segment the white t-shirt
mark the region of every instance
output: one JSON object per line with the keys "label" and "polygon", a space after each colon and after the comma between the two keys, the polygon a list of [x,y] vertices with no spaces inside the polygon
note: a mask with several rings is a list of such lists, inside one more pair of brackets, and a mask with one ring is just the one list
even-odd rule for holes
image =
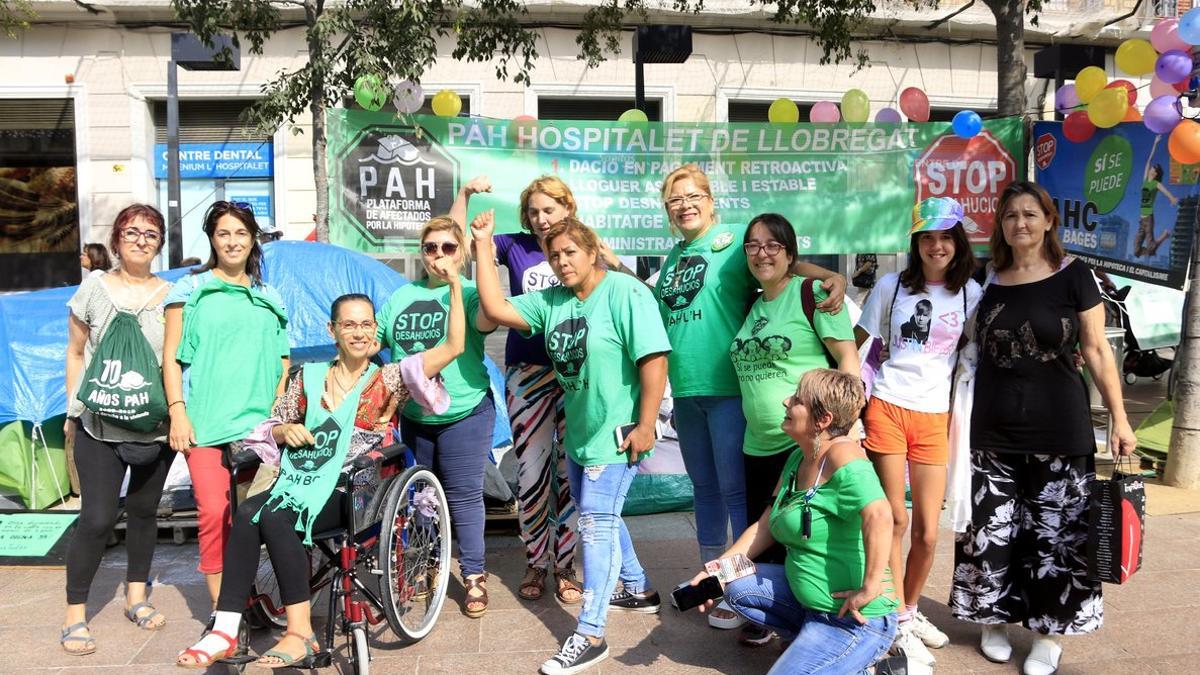
{"label": "white t-shirt", "polygon": [[968,317],[975,309],[982,294],[980,285],[972,280],[958,294],[951,294],[942,283],[927,283],[925,293],[913,294],[901,285],[897,293],[898,273],[891,273],[884,276],[876,285],[866,303],[857,325],[874,337],[881,338],[883,334],[882,323],[892,300],[888,357],[875,377],[873,395],[895,405],[918,412],[939,413],[948,411],[955,354]]}

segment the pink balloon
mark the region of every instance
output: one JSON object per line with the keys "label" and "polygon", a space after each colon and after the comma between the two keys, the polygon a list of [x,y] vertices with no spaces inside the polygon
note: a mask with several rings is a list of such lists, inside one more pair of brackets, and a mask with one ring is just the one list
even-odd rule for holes
{"label": "pink balloon", "polygon": [[809,114],[810,122],[815,123],[836,123],[840,121],[841,117],[840,111],[836,103],[829,101],[818,101],[811,109]]}
{"label": "pink balloon", "polygon": [[1152,29],[1150,41],[1153,46],[1160,54],[1173,50],[1186,50],[1191,46],[1178,35],[1178,18],[1166,18],[1159,21]]}
{"label": "pink balloon", "polygon": [[1174,95],[1178,95],[1178,90],[1171,84],[1163,81],[1156,75],[1151,78],[1150,89],[1151,98],[1157,98],[1163,96]]}
{"label": "pink balloon", "polygon": [[901,110],[911,121],[918,122],[928,122],[930,114],[930,108],[928,99],[926,95],[920,88],[914,87],[908,87],[901,92],[899,98],[899,105]]}
{"label": "pink balloon", "polygon": [[876,114],[874,122],[878,123],[897,124],[903,122],[900,113],[893,108],[889,107],[886,107],[879,110]]}

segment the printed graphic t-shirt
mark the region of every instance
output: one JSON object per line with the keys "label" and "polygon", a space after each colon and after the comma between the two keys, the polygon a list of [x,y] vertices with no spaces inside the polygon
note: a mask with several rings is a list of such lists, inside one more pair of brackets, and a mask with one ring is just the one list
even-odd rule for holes
{"label": "printed graphic t-shirt", "polygon": [[637,422],[641,383],[636,361],[644,356],[672,351],[667,336],[656,316],[655,302],[651,292],[638,280],[622,273],[608,272],[586,300],[580,301],[570,289],[558,286],[510,298],[512,305],[529,325],[531,334],[543,333],[556,376],[565,393],[565,412],[567,419],[565,445],[570,459],[583,466],[615,464],[627,462],[627,454],[619,452],[614,431],[618,426]]}
{"label": "printed graphic t-shirt", "polygon": [[1153,214],[1154,205],[1158,193],[1158,189],[1160,182],[1156,180],[1145,180],[1143,184],[1141,192],[1140,209],[1140,215],[1144,216]]}
{"label": "printed graphic t-shirt", "polygon": [[738,378],[729,362],[718,356],[728,351],[759,285],[748,269],[742,244],[746,227],[716,223],[702,236],[690,242],[680,241],[669,253],[656,285],[655,294],[659,300],[662,318],[673,349],[669,359],[669,374],[673,396],[735,396],[739,394]]}
{"label": "printed graphic t-shirt", "polygon": [[[377,314],[377,337],[383,345],[391,350],[391,359],[396,362],[409,355],[423,352],[443,342],[447,336],[450,303],[448,284],[431,289],[427,278],[400,287]],[[490,387],[490,380],[483,362],[485,335],[476,328],[475,320],[479,306],[478,294],[474,283],[463,279],[463,299],[467,323],[465,351],[442,370],[441,374],[451,400],[449,410],[439,415],[424,410],[415,400],[409,400],[402,411],[404,418],[425,423],[446,424],[465,418],[480,402]]]}
{"label": "printed graphic t-shirt", "polygon": [[[743,450],[747,455],[760,456],[773,455],[793,447],[795,443],[780,427],[786,413],[781,402],[794,392],[802,375],[810,369],[828,367],[821,339],[854,340],[847,311],[832,315],[817,311],[814,317],[816,333],[804,314],[801,297],[802,277],[793,277],[778,297],[768,302],[763,296],[755,302],[728,349],[740,386],[742,406],[747,422]],[[828,294],[817,285],[814,290],[817,304],[825,299]]]}
{"label": "printed graphic t-shirt", "polygon": [[965,326],[966,319],[978,304],[981,293],[981,287],[972,280],[956,294],[950,293],[942,283],[927,283],[925,292],[913,295],[904,285],[897,289],[898,273],[890,273],[882,278],[864,306],[858,325],[873,337],[881,338],[884,332],[882,324],[888,313],[888,305],[892,302],[889,332],[889,355],[875,379],[873,395],[895,405],[917,412],[940,413],[948,411],[952,374],[957,346]]}
{"label": "printed graphic t-shirt", "polygon": [[[550,266],[535,236],[527,233],[503,234],[494,236],[497,262],[508,270],[511,297],[538,291],[561,283]],[[544,336],[540,335],[525,337],[517,331],[509,331],[506,342],[505,359],[508,366],[519,364],[550,366],[550,360],[546,353]]]}

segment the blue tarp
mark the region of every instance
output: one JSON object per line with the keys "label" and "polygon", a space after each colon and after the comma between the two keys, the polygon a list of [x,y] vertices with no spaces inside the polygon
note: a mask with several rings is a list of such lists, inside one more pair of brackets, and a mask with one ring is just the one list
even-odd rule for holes
{"label": "blue tarp", "polygon": [[[294,361],[310,361],[333,354],[332,341],[327,330],[329,308],[335,298],[350,291],[369,295],[379,308],[407,279],[380,262],[362,254],[332,245],[284,240],[264,246],[264,279],[282,294],[289,316],[289,337]],[[0,296],[0,423],[17,420],[40,422],[66,412],[64,367],[67,338],[66,304],[78,287],[69,287]],[[498,399],[495,447],[512,442],[502,394]],[[488,361],[494,391],[504,392],[503,378],[494,364]],[[158,275],[173,282],[188,272],[180,268]]]}

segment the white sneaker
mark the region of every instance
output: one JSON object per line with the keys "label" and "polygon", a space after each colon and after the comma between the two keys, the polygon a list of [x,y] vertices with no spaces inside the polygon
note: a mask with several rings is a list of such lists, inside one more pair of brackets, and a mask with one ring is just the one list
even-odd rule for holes
{"label": "white sneaker", "polygon": [[1040,636],[1035,639],[1030,653],[1023,665],[1023,675],[1051,675],[1057,671],[1063,650],[1056,640],[1048,636]]}
{"label": "white sneaker", "polygon": [[1011,659],[1012,647],[1008,637],[1008,629],[1007,624],[998,624],[992,625],[988,624],[982,626],[980,645],[981,652],[988,660],[997,663],[1006,663]]}
{"label": "white sneaker", "polygon": [[918,610],[914,612],[912,617],[909,623],[911,627],[910,629],[928,648],[938,649],[944,647],[949,641],[949,637],[928,620],[929,619]]}
{"label": "white sneaker", "polygon": [[898,652],[907,656],[910,661],[918,663],[931,667],[936,663],[936,659],[918,636],[912,630],[912,621],[900,623],[894,640],[893,647]]}
{"label": "white sneaker", "polygon": [[710,610],[708,616],[708,622],[711,627],[724,630],[732,630],[740,628],[747,620],[743,617],[732,610],[732,609],[725,600],[722,600]]}

